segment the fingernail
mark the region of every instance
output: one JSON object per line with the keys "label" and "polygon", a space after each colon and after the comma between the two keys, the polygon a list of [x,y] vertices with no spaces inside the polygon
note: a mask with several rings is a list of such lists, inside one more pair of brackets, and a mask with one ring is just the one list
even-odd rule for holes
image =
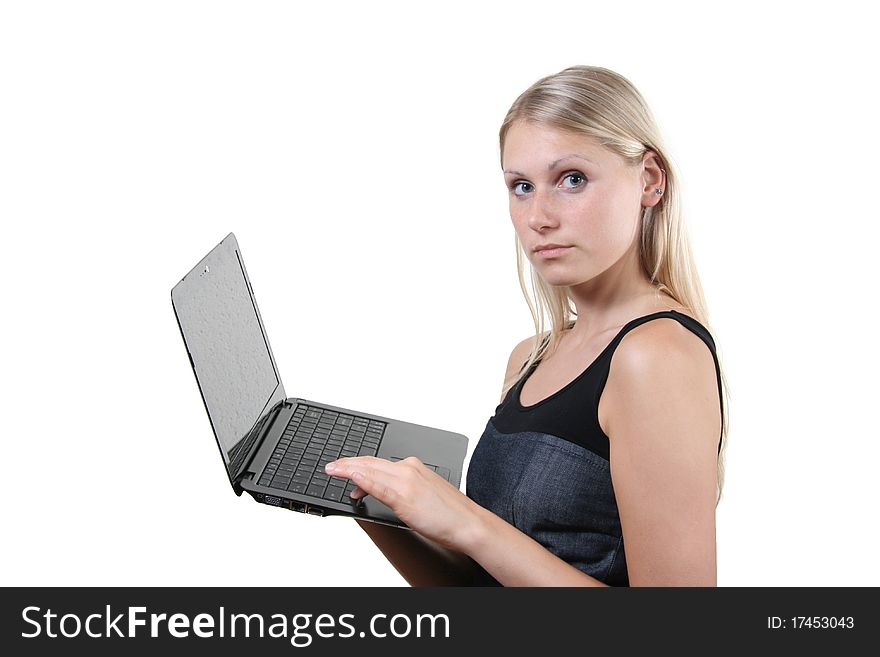
{"label": "fingernail", "polygon": [[334,461],[325,465],[325,472],[330,473],[335,472],[337,468]]}

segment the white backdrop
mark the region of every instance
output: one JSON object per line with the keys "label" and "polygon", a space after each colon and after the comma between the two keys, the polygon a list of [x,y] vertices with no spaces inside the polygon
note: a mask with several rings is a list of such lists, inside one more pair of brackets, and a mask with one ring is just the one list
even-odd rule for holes
{"label": "white backdrop", "polygon": [[691,3],[561,3],[383,3],[195,2],[33,2],[0,4],[0,215],[3,224],[2,423],[5,451],[1,580],[4,585],[402,585],[406,584],[351,519],[310,517],[271,508],[231,493],[172,311],[170,288],[230,230],[238,236],[288,394],[465,433],[474,445],[497,404],[510,349],[533,330],[517,281],[513,237],[499,162],[497,131],[508,106],[532,81],[576,63],[605,66],[626,75],[647,97],[682,175],[687,218],[731,395],[727,482],[718,513],[718,585],[879,585],[876,509],[878,354],[873,310],[876,239],[876,34],[857,4],[749,3],[693,9]]}

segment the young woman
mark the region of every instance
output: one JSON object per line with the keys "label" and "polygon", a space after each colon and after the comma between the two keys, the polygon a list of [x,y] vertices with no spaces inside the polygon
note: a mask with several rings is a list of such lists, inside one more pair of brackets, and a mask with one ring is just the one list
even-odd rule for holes
{"label": "young woman", "polygon": [[[472,454],[464,494],[413,458],[394,463],[373,457],[344,458],[327,465],[327,472],[356,482],[355,498],[372,495],[390,507],[413,531],[357,521],[403,576],[413,585],[463,584],[529,586],[716,586],[715,512],[723,484],[722,445],[726,430],[723,378],[681,215],[678,180],[647,104],[629,80],[605,68],[576,66],[539,80],[513,103],[500,129],[501,160],[515,232],[520,283],[525,293],[522,256],[528,259],[539,311],[525,294],[536,325],[536,334],[518,344],[511,353],[500,402]],[[545,311],[551,319],[550,331],[543,331]]]}

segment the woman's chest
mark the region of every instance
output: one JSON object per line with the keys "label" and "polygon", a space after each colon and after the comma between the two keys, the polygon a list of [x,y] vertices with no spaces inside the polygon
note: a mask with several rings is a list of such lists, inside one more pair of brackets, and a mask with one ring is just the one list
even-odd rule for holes
{"label": "woman's chest", "polygon": [[540,362],[536,369],[532,372],[520,387],[519,401],[522,406],[533,406],[551,397],[572,383],[584,370],[584,365],[579,359],[571,358],[566,361],[558,360],[554,362]]}
{"label": "woman's chest", "polygon": [[602,334],[585,346],[575,346],[562,344],[549,354],[544,356],[520,386],[519,397],[520,404],[526,407],[533,406],[555,395],[571,385],[591,368],[607,346],[606,335]]}

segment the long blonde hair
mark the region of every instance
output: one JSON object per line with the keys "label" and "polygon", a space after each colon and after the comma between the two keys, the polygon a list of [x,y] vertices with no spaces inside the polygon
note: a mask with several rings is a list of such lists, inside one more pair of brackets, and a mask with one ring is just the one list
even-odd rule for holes
{"label": "long blonde hair", "polygon": [[[619,74],[605,68],[589,66],[573,66],[539,80],[520,95],[508,111],[499,132],[502,161],[506,135],[512,124],[520,121],[589,136],[632,166],[638,166],[647,150],[656,153],[666,173],[666,183],[662,199],[656,206],[643,208],[640,224],[639,251],[642,268],[658,293],[665,292],[691,311],[696,319],[707,328],[714,339],[700,280],[693,257],[682,212],[679,175],[664,146],[654,118],[643,97],[631,82]],[[549,286],[529,263],[530,277],[536,299],[534,304],[525,285],[524,262],[528,260],[519,237],[515,235],[519,283],[533,318],[536,330],[529,357],[518,374],[504,384],[504,395],[521,380],[535,362],[556,346],[563,332],[573,326],[576,310],[569,286]],[[724,480],[724,458],[727,444],[729,393],[719,355],[722,384],[722,417],[721,450],[718,457],[716,507],[720,501]],[[550,317],[549,341],[540,342],[545,330],[544,314]]]}

